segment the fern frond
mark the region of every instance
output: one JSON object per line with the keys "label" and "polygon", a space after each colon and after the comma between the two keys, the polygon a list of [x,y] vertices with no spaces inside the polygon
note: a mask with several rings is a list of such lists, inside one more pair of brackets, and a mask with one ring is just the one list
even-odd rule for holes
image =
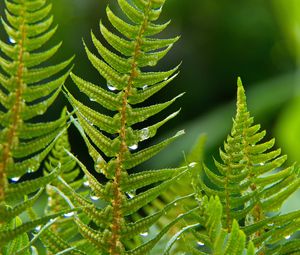
{"label": "fern frond", "polygon": [[[23,233],[9,242],[1,249],[0,250],[2,252],[1,254],[5,255],[16,254],[18,250],[19,250],[25,247],[29,243],[29,239],[26,233]],[[22,225],[22,220],[18,217],[16,217],[12,220],[8,220],[9,223],[6,226],[2,227],[8,229],[6,230],[13,229],[14,229]],[[30,254],[28,249],[25,249],[23,253],[24,255],[28,255]],[[0,231],[2,230],[0,227]]]}
{"label": "fern frond", "polygon": [[64,127],[66,118],[62,117],[58,120],[46,123],[38,123],[32,119],[39,115],[44,114],[49,107],[54,101],[58,95],[61,87],[67,77],[70,70],[66,70],[73,59],[70,59],[59,64],[45,67],[44,64],[57,52],[61,45],[60,43],[49,49],[41,48],[52,36],[57,28],[51,28],[53,21],[53,16],[50,15],[51,7],[45,0],[25,1],[14,1],[8,0],[4,2],[6,6],[5,13],[6,19],[1,19],[4,28],[8,36],[8,42],[0,41],[0,49],[3,54],[0,58],[1,71],[0,102],[3,107],[0,114],[1,118],[0,137],[1,137],[0,160],[0,202],[5,199],[8,191],[9,185],[6,178],[16,178],[25,174],[37,170],[40,164],[53,144],[54,139]]}
{"label": "fern frond", "polygon": [[188,232],[192,232],[194,237],[193,243],[188,243],[189,249],[192,254],[220,254],[228,255],[226,254],[235,255],[250,254],[255,255],[255,250],[253,244],[250,242],[247,248],[246,245],[246,236],[242,230],[240,230],[238,222],[235,219],[232,224],[232,228],[230,231],[222,225],[223,212],[222,205],[218,197],[211,197],[209,200],[205,195],[199,203],[201,206],[194,208],[198,210],[191,217],[196,223],[183,228],[172,237],[167,244],[164,253],[166,255],[170,253],[172,247],[182,236]]}
{"label": "fern frond", "polygon": [[[92,101],[113,112],[112,116],[103,114],[80,102],[67,90],[67,98],[76,110],[77,118],[72,120],[78,128],[87,145],[89,151],[95,163],[95,170],[105,175],[108,181],[104,184],[100,184],[95,177],[91,175],[83,164],[77,160],[88,179],[90,187],[97,198],[104,200],[108,204],[101,208],[97,208],[84,198],[71,191],[73,200],[85,207],[84,211],[97,226],[92,227],[84,223],[78,218],[76,220],[82,235],[103,253],[116,254],[139,254],[143,251],[148,251],[150,247],[154,246],[163,235],[171,226],[167,227],[148,244],[129,251],[126,244],[136,235],[138,230],[147,230],[161,215],[162,210],[132,223],[130,217],[140,209],[152,201],[177,180],[190,170],[189,165],[181,168],[144,171],[137,173],[131,173],[131,169],[138,166],[143,162],[151,158],[183,134],[182,130],[172,137],[152,146],[135,152],[138,148],[138,144],[156,135],[158,129],[168,121],[177,115],[178,111],[157,123],[141,129],[136,128],[135,124],[141,123],[160,112],[172,104],[181,95],[163,103],[142,107],[136,105],[143,102],[162,89],[176,77],[179,65],[169,71],[157,72],[144,72],[144,67],[155,66],[159,60],[164,57],[178,39],[159,39],[151,38],[166,28],[169,22],[160,25],[155,23],[161,12],[165,0],[141,0],[137,1],[117,0],[118,4],[125,18],[118,17],[113,10],[107,7],[106,14],[112,26],[116,29],[117,33],[109,31],[100,21],[100,32],[108,44],[109,48],[99,41],[92,32],[92,40],[101,58],[96,55],[84,44],[87,56],[94,67],[106,80],[109,91],[100,86],[86,81],[73,74],[70,75],[80,91],[87,95]],[[144,189],[143,193],[137,189]]]}
{"label": "fern frond", "polygon": [[[234,220],[237,220],[245,225],[245,231],[258,248],[264,243],[265,248],[267,243],[274,241],[282,241],[287,232],[293,233],[299,229],[298,224],[294,224],[289,228],[285,225],[280,229],[268,224],[278,217],[270,218],[270,213],[279,210],[284,201],[300,187],[299,169],[294,165],[284,168],[283,165],[286,160],[286,156],[280,156],[280,149],[272,150],[275,140],[265,141],[261,142],[267,132],[260,130],[260,125],[254,125],[253,120],[247,108],[245,92],[240,79],[238,80],[237,103],[237,112],[233,122],[233,126],[230,134],[224,144],[224,149],[220,149],[220,155],[222,163],[215,160],[216,171],[212,171],[203,165],[203,174],[210,180],[209,184],[200,179],[200,186],[207,195],[211,196],[218,195],[224,207],[224,219],[227,228],[231,229]],[[286,225],[299,220],[298,216],[285,222]],[[256,226],[255,230],[250,233],[246,230],[251,228]]]}

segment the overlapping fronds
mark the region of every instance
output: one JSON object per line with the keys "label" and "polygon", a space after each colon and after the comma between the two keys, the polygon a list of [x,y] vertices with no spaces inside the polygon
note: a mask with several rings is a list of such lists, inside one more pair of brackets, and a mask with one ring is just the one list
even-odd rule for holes
{"label": "overlapping fronds", "polygon": [[227,228],[231,229],[234,220],[241,222],[245,225],[245,232],[257,247],[267,250],[268,244],[273,245],[277,242],[283,242],[284,247],[287,245],[284,237],[295,232],[299,229],[299,216],[296,215],[292,218],[285,217],[285,224],[279,226],[275,224],[277,217],[270,217],[269,213],[278,211],[285,200],[298,189],[300,184],[299,170],[296,166],[282,167],[287,157],[280,155],[281,149],[271,150],[276,140],[262,141],[266,133],[265,131],[260,131],[260,125],[253,125],[253,119],[250,115],[247,109],[246,98],[243,86],[240,80],[238,80],[237,105],[237,112],[233,122],[231,133],[224,144],[224,150],[220,148],[220,155],[222,163],[215,160],[217,171],[212,171],[203,165],[203,172],[210,182],[206,182],[201,179],[201,187],[206,194],[210,196],[218,195],[223,205],[225,213],[224,220]]}
{"label": "overlapping fronds", "polygon": [[45,0],[35,0],[31,1],[19,0],[7,0],[5,9],[6,19],[2,19],[2,24],[8,36],[7,42],[0,41],[0,47],[1,51],[0,62],[1,69],[0,76],[0,101],[1,105],[0,114],[0,144],[0,201],[4,200],[10,185],[6,179],[11,177],[14,182],[23,174],[32,172],[37,170],[41,162],[50,150],[57,135],[62,129],[65,124],[65,116],[59,119],[51,122],[40,123],[31,120],[37,116],[44,114],[60,92],[60,88],[68,75],[67,68],[72,60],[70,59],[56,65],[48,66],[44,66],[45,62],[54,55],[59,48],[61,44],[56,45],[50,49],[41,48],[52,36],[56,32],[56,27],[51,27],[54,18],[50,15],[51,8],[51,4],[47,4]]}
{"label": "overlapping fronds", "polygon": [[199,206],[197,211],[190,215],[196,223],[186,226],[172,237],[167,244],[164,253],[164,255],[170,254],[172,246],[178,242],[177,240],[183,237],[187,232],[192,232],[195,241],[190,241],[185,245],[188,246],[189,254],[197,254],[206,255],[210,254],[219,255],[255,255],[255,249],[252,241],[246,246],[246,234],[240,229],[237,221],[233,219],[232,227],[230,231],[222,225],[223,212],[222,205],[218,197],[212,197],[209,199],[205,196],[200,201]]}
{"label": "overlapping fronds", "polygon": [[[169,51],[178,38],[166,39],[151,38],[166,28],[169,22],[162,24],[154,24],[160,14],[165,0],[117,0],[119,5],[125,18],[120,18],[108,6],[106,10],[109,21],[119,33],[114,33],[108,30],[104,24],[100,22],[100,32],[111,48],[104,46],[92,32],[93,43],[102,58],[94,54],[85,46],[87,56],[92,64],[107,81],[108,90],[100,86],[86,81],[73,74],[70,75],[78,88],[94,102],[113,112],[111,116],[99,112],[77,100],[72,94],[68,93],[69,100],[76,110],[77,119],[73,121],[78,127],[87,145],[90,154],[94,160],[96,171],[103,174],[107,180],[103,185],[79,162],[87,177],[94,195],[92,199],[100,199],[108,202],[103,208],[91,207],[86,207],[85,211],[97,226],[93,227],[86,225],[77,217],[76,221],[83,236],[96,246],[100,254],[145,254],[153,247],[172,224],[168,225],[153,239],[132,250],[127,250],[126,242],[144,232],[148,231],[150,227],[164,213],[165,209],[134,222],[129,217],[153,200],[179,178],[188,171],[189,166],[184,166],[180,168],[144,171],[132,174],[131,169],[151,158],[184,133],[181,131],[174,136],[148,148],[137,150],[139,143],[156,135],[158,128],[177,115],[177,111],[161,121],[142,129],[136,128],[134,124],[141,123],[153,116],[173,103],[177,97],[169,101],[144,107],[136,106],[149,98],[168,84],[176,75],[178,66],[169,71],[157,72],[144,72],[144,67],[155,66],[160,59]],[[74,195],[75,199],[83,205],[90,204],[78,196]]]}

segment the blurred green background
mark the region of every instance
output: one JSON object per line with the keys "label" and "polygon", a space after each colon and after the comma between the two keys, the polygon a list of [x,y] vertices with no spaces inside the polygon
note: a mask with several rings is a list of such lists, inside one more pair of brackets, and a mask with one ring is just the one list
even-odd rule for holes
{"label": "blurred green background", "polygon": [[[181,40],[176,44],[171,52],[159,63],[157,70],[165,70],[174,66],[183,61],[179,77],[166,88],[153,98],[151,102],[162,102],[184,91],[186,94],[172,106],[169,112],[182,108],[181,114],[163,128],[161,134],[167,135],[171,131],[183,128],[188,134],[160,156],[166,164],[180,160],[182,156],[181,151],[188,149],[199,134],[203,132],[208,134],[207,152],[217,151],[230,127],[235,109],[234,105],[237,76],[241,76],[248,95],[250,109],[257,121],[262,123],[264,128],[268,130],[270,136],[276,136],[278,146],[282,147],[284,152],[289,154],[290,161],[299,159],[298,125],[300,125],[298,91],[298,71],[300,55],[300,3],[296,0],[272,0],[268,1],[254,0],[249,1],[219,0],[168,0],[165,5],[163,14],[160,21],[165,21],[171,18],[173,23],[159,36],[166,37],[181,35]],[[61,38],[64,43],[60,54],[65,56],[76,55],[74,72],[84,78],[104,86],[105,82],[93,68],[86,58],[82,43],[82,38],[93,51],[90,35],[91,29],[101,39],[98,25],[100,18],[105,24],[109,24],[105,14],[105,8],[108,3],[114,10],[119,11],[113,0],[61,0],[53,2],[55,20],[59,25],[59,29],[55,39]],[[78,142],[76,130],[71,128],[71,133],[74,151],[79,155],[84,148]],[[161,160],[152,160],[151,165],[161,164]],[[75,88],[69,79],[67,85],[69,89]],[[169,153],[174,150],[178,154]],[[63,103],[55,105],[61,107]]]}
{"label": "blurred green background", "polygon": [[[147,168],[173,164],[183,159],[182,151],[188,151],[200,133],[204,132],[208,134],[206,155],[217,152],[230,128],[235,109],[236,78],[241,75],[249,100],[249,109],[269,135],[277,137],[277,146],[282,148],[284,153],[288,153],[290,162],[300,159],[300,100],[299,96],[300,80],[299,70],[300,62],[300,2],[296,0],[251,0],[246,1],[234,0],[168,0],[165,5],[161,21],[172,19],[171,25],[159,36],[166,37],[181,35],[181,39],[167,56],[159,64],[156,70],[167,70],[183,61],[179,77],[166,88],[151,99],[153,103],[165,101],[182,92],[186,92],[185,96],[179,100],[166,111],[170,113],[182,107],[181,114],[165,126],[156,139],[160,139],[179,129],[185,129],[187,134],[168,149],[147,163]],[[61,39],[63,43],[62,50],[53,60],[53,64],[66,56],[76,55],[74,72],[85,79],[105,86],[105,82],[93,68],[86,58],[82,43],[82,38],[94,52],[90,37],[91,29],[100,39],[99,19],[108,24],[105,14],[105,5],[110,4],[114,10],[118,10],[114,0],[62,0],[52,1],[55,21],[59,26],[58,32],[50,44],[52,45]],[[71,126],[70,133],[73,151],[85,162],[89,162],[86,149],[77,131]],[[62,95],[59,100],[49,111],[55,117],[66,102]],[[81,96],[69,78],[66,86],[80,97]],[[0,32],[0,38],[5,38],[3,28]],[[1,14],[3,14],[3,1],[1,1]],[[160,117],[167,116],[165,112]]]}

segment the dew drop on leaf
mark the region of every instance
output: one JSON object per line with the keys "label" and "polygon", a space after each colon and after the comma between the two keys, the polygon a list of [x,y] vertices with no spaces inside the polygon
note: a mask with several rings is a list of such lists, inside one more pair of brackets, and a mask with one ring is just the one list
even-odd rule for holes
{"label": "dew drop on leaf", "polygon": [[197,241],[197,244],[200,246],[204,246],[204,243],[199,241]]}
{"label": "dew drop on leaf", "polygon": [[196,166],[198,164],[195,162],[193,162],[188,165],[188,166],[192,168]]}
{"label": "dew drop on leaf", "polygon": [[148,232],[144,232],[140,234],[140,235],[144,237],[148,236]]}
{"label": "dew drop on leaf", "polygon": [[290,239],[291,235],[288,235],[286,236],[285,237],[286,240]]}
{"label": "dew drop on leaf", "polygon": [[144,90],[146,90],[148,87],[148,85],[145,85],[141,88]]}
{"label": "dew drop on leaf", "polygon": [[145,140],[149,138],[150,134],[149,128],[144,128],[141,130],[140,137],[141,141]]}
{"label": "dew drop on leaf", "polygon": [[97,99],[91,98],[90,97],[90,101],[95,102],[96,100]]}
{"label": "dew drop on leaf", "polygon": [[117,88],[111,85],[107,84],[107,88],[111,91],[115,91],[116,89]]}
{"label": "dew drop on leaf", "polygon": [[128,149],[132,150],[136,150],[138,147],[138,145],[136,144],[134,144],[128,147],[130,148]]}
{"label": "dew drop on leaf", "polygon": [[30,168],[28,168],[27,173],[33,173],[34,171],[34,169]]}
{"label": "dew drop on leaf", "polygon": [[133,198],[135,195],[133,193],[129,192],[127,192],[127,194],[129,198]]}
{"label": "dew drop on leaf", "polygon": [[92,195],[90,196],[91,200],[95,201],[99,200],[99,197],[95,196],[96,195]]}
{"label": "dew drop on leaf", "polygon": [[89,185],[89,181],[86,181],[82,184],[86,187],[90,186]]}
{"label": "dew drop on leaf", "polygon": [[41,225],[40,225],[36,227],[35,226],[35,231],[38,232],[41,230]]}
{"label": "dew drop on leaf", "polygon": [[20,181],[18,180],[22,177],[18,176],[20,177],[15,177],[11,178],[11,181],[15,182]]}
{"label": "dew drop on leaf", "polygon": [[16,42],[13,38],[9,37],[9,39],[8,39],[11,44],[15,44]]}
{"label": "dew drop on leaf", "polygon": [[34,246],[30,246],[31,251],[31,255],[38,255],[38,251],[36,247]]}
{"label": "dew drop on leaf", "polygon": [[73,216],[74,214],[74,212],[70,212],[65,214],[64,215],[65,218],[69,218]]}

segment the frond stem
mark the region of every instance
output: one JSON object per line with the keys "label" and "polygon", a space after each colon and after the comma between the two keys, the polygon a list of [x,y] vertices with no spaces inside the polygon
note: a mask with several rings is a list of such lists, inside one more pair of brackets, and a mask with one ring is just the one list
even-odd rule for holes
{"label": "frond stem", "polygon": [[23,61],[24,51],[24,42],[26,37],[25,20],[25,16],[24,5],[20,15],[22,18],[22,22],[20,25],[19,30],[21,35],[20,39],[18,43],[19,47],[18,60],[18,66],[16,74],[16,84],[17,84],[15,100],[14,104],[12,108],[11,124],[9,127],[7,134],[7,142],[3,144],[3,152],[2,159],[0,163],[0,202],[4,200],[5,196],[5,189],[7,185],[6,173],[6,169],[9,162],[12,158],[11,151],[13,147],[17,145],[18,141],[16,136],[19,124],[20,124],[20,114],[22,110],[22,98],[24,86],[23,79],[23,71],[24,65]]}

